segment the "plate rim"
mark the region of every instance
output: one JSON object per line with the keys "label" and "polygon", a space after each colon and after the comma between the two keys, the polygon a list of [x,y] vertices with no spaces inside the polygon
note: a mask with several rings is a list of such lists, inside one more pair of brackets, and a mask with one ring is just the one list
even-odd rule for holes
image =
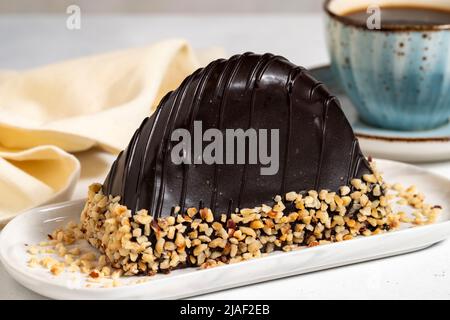
{"label": "plate rim", "polygon": [[[5,240],[9,229],[14,227],[14,223],[20,223],[18,220],[26,219],[28,215],[44,214],[49,211],[58,211],[61,207],[82,206],[86,199],[78,199],[44,206],[27,210],[13,219],[4,229],[0,234],[0,260],[8,274],[15,280],[31,290],[48,297],[52,297],[42,291],[37,291],[31,288],[27,285],[34,281],[51,288],[62,290],[74,290],[78,292],[78,296],[88,293],[86,297],[101,293],[107,296],[103,298],[110,298],[110,295],[120,290],[123,286],[109,288],[93,287],[89,288],[79,287],[75,289],[71,289],[59,282],[54,281],[50,278],[43,278],[34,273],[27,273],[25,268],[18,268],[15,264],[8,261],[8,253],[9,243]],[[372,236],[355,238],[351,243],[355,244],[364,240],[389,237],[396,237],[407,234],[416,233],[418,229],[422,232],[426,232],[438,228],[446,228],[450,229],[450,219],[427,225],[425,225]],[[450,179],[446,177],[413,165],[396,161],[379,159],[375,159],[375,163],[382,163],[400,165],[407,168],[411,167],[417,172],[425,173],[433,178],[443,180],[450,184]],[[297,250],[289,252],[282,252],[278,254],[242,262],[238,265],[247,264],[258,264],[269,259],[278,259],[280,254],[287,256],[302,254],[303,250]],[[324,247],[329,248],[347,246],[348,241],[331,243],[323,246],[308,248],[308,252],[324,250]],[[449,237],[448,235],[441,239],[433,241],[420,247],[416,247],[403,253],[418,251],[428,246],[441,241]],[[127,289],[144,287],[147,283],[126,285]],[[386,255],[381,257],[388,257],[392,255],[402,254],[401,252],[397,253],[386,252]],[[221,271],[225,271],[226,268],[232,268],[233,264],[221,266]],[[164,283],[164,278],[150,280],[153,282]],[[216,268],[211,269],[197,270],[194,271],[213,272]],[[177,276],[181,279],[190,274],[181,274]],[[272,279],[291,276],[287,274],[280,277],[277,276]],[[352,262],[348,262],[338,266],[352,264]],[[369,262],[372,258],[362,260]],[[258,283],[258,281],[253,281],[249,283]],[[332,265],[328,268],[335,268]],[[319,268],[317,271],[323,270]],[[130,296],[126,294],[122,296]]]}
{"label": "plate rim", "polygon": [[383,136],[369,135],[371,134],[355,133],[356,136],[361,139],[365,139],[380,140],[388,142],[396,142],[417,143],[425,143],[429,142],[438,143],[446,143],[450,142],[450,135],[449,137],[445,137],[423,138],[413,138],[401,137]]}
{"label": "plate rim", "polygon": [[[58,282],[54,282],[51,278],[42,278],[33,273],[27,273],[24,269],[15,267],[9,262],[5,253],[7,248],[2,244],[6,241],[2,241],[5,233],[2,231],[0,235],[0,262],[4,265],[6,270],[10,276],[20,283],[24,283],[15,275],[18,274],[28,281],[38,281],[42,284],[49,285],[55,288],[69,289],[68,287]],[[352,244],[369,239],[388,237],[393,237],[394,235],[414,233],[419,229],[425,231],[439,227],[443,228],[447,226],[450,228],[450,220],[438,222],[432,224],[409,228],[388,233],[373,235],[369,237],[359,237],[351,240]],[[81,287],[74,289],[80,293],[108,293],[120,291],[124,286],[117,287],[88,287],[90,288]],[[268,259],[276,259],[281,254],[285,257],[300,254],[305,250],[295,250],[288,252],[279,252],[278,254],[240,262],[239,265],[246,264],[255,264]],[[329,248],[346,246],[348,242],[342,241],[309,248],[304,248],[310,252],[323,250],[323,246]],[[50,206],[46,206],[39,212],[32,212],[40,208],[32,209],[24,213],[20,215],[24,217],[31,214],[43,214],[47,211],[51,211]],[[65,204],[67,206],[74,206],[82,203],[85,199],[80,199],[59,203],[59,207]],[[421,249],[430,246],[443,240],[441,239],[407,251],[404,253],[417,251]],[[127,288],[145,286],[147,282],[126,285]],[[195,272],[202,271],[203,273],[214,272],[214,268],[209,269],[195,270]],[[223,272],[226,267],[230,268],[234,264],[227,264],[220,267]],[[153,282],[164,282],[164,278],[150,280]],[[186,274],[177,275],[182,279]],[[362,261],[370,261],[373,259],[365,259]],[[387,256],[391,256],[389,252],[386,252]],[[17,274],[11,274],[12,271]],[[43,295],[41,292],[36,293]],[[347,264],[353,264],[351,262]]]}

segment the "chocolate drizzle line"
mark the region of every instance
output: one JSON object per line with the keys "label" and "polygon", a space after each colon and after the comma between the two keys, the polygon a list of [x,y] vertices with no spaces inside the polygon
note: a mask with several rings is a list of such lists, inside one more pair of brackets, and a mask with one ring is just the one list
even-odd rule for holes
{"label": "chocolate drizzle line", "polygon": [[[265,71],[272,61],[277,58],[282,58],[271,54],[264,54],[258,62],[257,65],[253,70],[252,74],[253,76],[249,78],[246,87],[252,83],[253,86],[250,94],[251,96],[250,109],[248,125],[247,129],[252,128],[253,118],[254,118],[255,100],[256,89],[257,89],[260,80]],[[241,208],[242,195],[244,194],[247,181],[247,174],[248,166],[247,161],[244,165],[241,181],[241,187],[237,204],[237,208]]]}
{"label": "chocolate drizzle line", "polygon": [[292,92],[293,86],[295,79],[305,70],[300,67],[296,67],[290,72],[286,86],[286,89],[288,93],[288,125],[287,140],[285,153],[282,184],[280,194],[284,194],[287,192],[285,184],[286,180],[287,169],[289,164],[289,156],[290,148],[289,148],[291,140],[292,134],[292,113],[293,107]]}
{"label": "chocolate drizzle line", "polygon": [[[155,113],[144,121],[134,135],[129,145],[116,159],[103,185],[103,193],[121,197],[122,204],[133,210],[147,209],[152,216],[161,217],[173,214],[173,208],[179,204],[183,213],[186,208],[208,206],[216,215],[233,213],[237,208],[253,207],[262,203],[270,203],[274,195],[291,191],[298,191],[327,189],[333,191],[355,178],[372,171],[362,153],[357,140],[335,97],[331,95],[323,84],[317,81],[303,68],[294,65],[284,58],[270,54],[261,55],[246,53],[226,60],[216,60],[203,69],[199,69],[183,81],[179,88],[167,94],[161,101]],[[280,134],[279,151],[279,172],[272,176],[260,176],[261,165],[247,164],[188,164],[176,165],[171,162],[170,153],[176,143],[170,140],[173,130],[185,127],[194,137],[194,121],[202,121],[203,129],[217,128],[224,133],[226,129],[267,129],[270,138],[270,129],[278,129]],[[249,157],[247,144],[245,160]]]}
{"label": "chocolate drizzle line", "polygon": [[[220,103],[219,111],[218,128],[219,130],[223,131],[223,119],[224,115],[223,115],[225,107],[224,106],[227,101],[227,93],[231,90],[229,89],[236,74],[240,66],[242,59],[239,59],[235,64],[231,72],[231,76],[227,79],[225,77],[226,72],[223,72],[220,77],[218,88],[219,90],[221,87],[221,82],[225,83],[222,94],[217,94],[216,97],[222,96]],[[213,190],[217,190],[218,186],[218,164],[214,164],[213,189]],[[214,211],[217,205],[215,205],[217,196],[217,192],[212,192],[210,208]],[[234,56],[227,62],[225,70],[228,71],[232,64],[238,57]]]}
{"label": "chocolate drizzle line", "polygon": [[[198,73],[201,73],[201,78],[196,87],[195,88],[193,99],[193,106],[190,111],[188,129],[192,135],[194,122],[196,111],[198,108],[199,100],[199,96],[201,96],[205,86],[206,81],[210,75],[215,66],[219,61],[215,61],[209,65],[208,65],[206,69],[200,69]],[[180,203],[181,211],[185,211],[185,204],[187,184],[189,173],[190,165],[186,164],[182,164],[183,170],[182,192],[181,193]],[[169,96],[172,93],[168,93]]]}

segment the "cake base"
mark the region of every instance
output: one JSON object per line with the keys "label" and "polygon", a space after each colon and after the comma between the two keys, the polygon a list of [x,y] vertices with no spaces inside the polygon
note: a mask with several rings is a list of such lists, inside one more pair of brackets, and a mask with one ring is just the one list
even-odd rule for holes
{"label": "cake base", "polygon": [[392,212],[386,194],[386,187],[377,173],[351,181],[351,187],[343,186],[338,192],[318,191],[311,191],[301,194],[294,192],[287,193],[284,197],[276,196],[272,207],[267,205],[249,209],[243,209],[238,212],[221,216],[220,220],[215,220],[210,208],[190,208],[185,212],[177,212],[180,208],[174,208],[175,216],[155,219],[144,209],[133,213],[120,203],[120,198],[109,195],[104,195],[100,184],[92,184],[89,189],[88,199],[81,215],[81,228],[90,244],[99,249],[106,257],[113,267],[123,270],[125,275],[166,273],[173,269],[192,266],[205,268],[225,263],[232,263],[262,256],[276,250],[290,251],[305,247],[352,239],[360,235],[368,236],[396,228],[399,224],[399,217]]}

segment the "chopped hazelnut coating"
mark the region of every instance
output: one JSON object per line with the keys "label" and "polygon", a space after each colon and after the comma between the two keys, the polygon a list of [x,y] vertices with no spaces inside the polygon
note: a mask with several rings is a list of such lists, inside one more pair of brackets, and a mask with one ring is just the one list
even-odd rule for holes
{"label": "chopped hazelnut coating", "polygon": [[274,205],[271,207],[266,204],[255,208],[244,208],[237,212],[221,216],[217,221],[209,208],[189,208],[183,213],[177,205],[173,211],[178,213],[176,217],[154,219],[145,209],[133,213],[120,203],[120,198],[104,195],[99,184],[92,185],[89,190],[89,197],[81,216],[82,229],[89,243],[100,250],[112,266],[123,271],[125,275],[144,274],[152,274],[190,266],[199,266],[207,268],[223,263],[231,263],[258,257],[276,250],[290,251],[299,247],[316,245],[352,239],[359,235],[368,235],[396,228],[400,221],[392,211],[386,198],[386,187],[377,173],[350,181],[352,187],[342,186],[337,193],[324,190],[299,193],[292,191],[283,196],[278,195],[274,197]]}
{"label": "chopped hazelnut coating", "polygon": [[[122,275],[145,274],[149,276],[179,268],[194,266],[204,269],[263,256],[276,250],[288,251],[335,242],[351,240],[358,236],[369,236],[396,229],[402,223],[421,225],[435,222],[442,207],[426,204],[424,195],[418,192],[414,186],[406,188],[398,184],[391,186],[385,184],[374,167],[375,174],[351,180],[351,187],[342,186],[337,193],[326,190],[303,192],[288,192],[284,197],[276,196],[272,207],[266,204],[255,208],[245,208],[233,213],[220,215],[217,221],[209,208],[189,208],[183,213],[179,207],[174,208],[175,216],[155,219],[144,209],[132,214],[130,210],[120,204],[120,198],[103,195],[100,184],[90,185],[88,199],[82,212],[80,225],[70,222],[65,228],[55,230],[49,237],[50,241],[42,243],[38,246],[29,246],[27,251],[30,256],[29,267],[43,266],[55,275],[66,272],[83,272],[91,283],[105,281],[104,288],[121,285],[117,279]],[[94,247],[100,250],[101,256],[92,251],[82,250],[75,245],[79,239],[85,239]],[[401,211],[394,213],[390,203],[411,206],[414,210],[412,217]],[[62,261],[49,256],[39,260],[36,254],[56,254]]]}

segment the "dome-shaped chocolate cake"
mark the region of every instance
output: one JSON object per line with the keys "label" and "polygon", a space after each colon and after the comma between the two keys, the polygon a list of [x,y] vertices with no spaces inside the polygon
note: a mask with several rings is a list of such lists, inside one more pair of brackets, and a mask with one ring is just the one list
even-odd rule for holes
{"label": "dome-shaped chocolate cake", "polygon": [[[243,54],[226,60],[218,60],[188,77],[177,90],[169,93],[161,102],[155,114],[145,120],[135,134],[126,150],[119,155],[103,185],[103,193],[122,197],[121,203],[132,210],[148,209],[154,217],[170,215],[174,207],[179,205],[181,209],[202,206],[210,208],[217,214],[233,212],[237,208],[253,207],[267,202],[276,195],[288,192],[327,189],[335,191],[341,186],[349,184],[351,179],[370,172],[369,165],[363,156],[349,124],[339,106],[337,99],[328,92],[323,84],[315,80],[305,69],[298,67],[281,57],[270,55]],[[171,141],[172,131],[178,128],[185,128],[193,134],[194,121],[202,121],[204,131],[209,128],[230,129],[279,129],[279,171],[274,175],[260,175],[260,165],[238,164],[233,165],[221,164],[173,164],[171,160],[171,150],[175,143]]]}
{"label": "dome-shaped chocolate cake", "polygon": [[[166,95],[153,115],[145,120],[134,135],[129,145],[116,159],[103,185],[92,185],[88,201],[82,215],[82,220],[89,242],[106,253],[109,260],[129,274],[157,272],[190,265],[201,265],[255,257],[278,248],[286,250],[301,245],[309,245],[326,241],[339,241],[366,232],[376,232],[387,229],[389,209],[384,198],[384,188],[381,181],[361,152],[358,142],[336,98],[304,69],[279,56],[245,53],[226,60],[218,60],[195,72],[184,80],[180,87]],[[183,129],[195,137],[195,124],[200,122],[203,130],[216,129],[222,134],[231,129],[278,130],[278,140],[269,144],[268,149],[278,153],[276,170],[267,175],[261,174],[268,163],[250,163],[252,142],[245,143],[245,163],[174,163],[171,153],[178,143],[171,138],[174,130]],[[235,147],[231,160],[236,160],[239,152]],[[203,141],[200,147],[204,148],[211,142]]]}

